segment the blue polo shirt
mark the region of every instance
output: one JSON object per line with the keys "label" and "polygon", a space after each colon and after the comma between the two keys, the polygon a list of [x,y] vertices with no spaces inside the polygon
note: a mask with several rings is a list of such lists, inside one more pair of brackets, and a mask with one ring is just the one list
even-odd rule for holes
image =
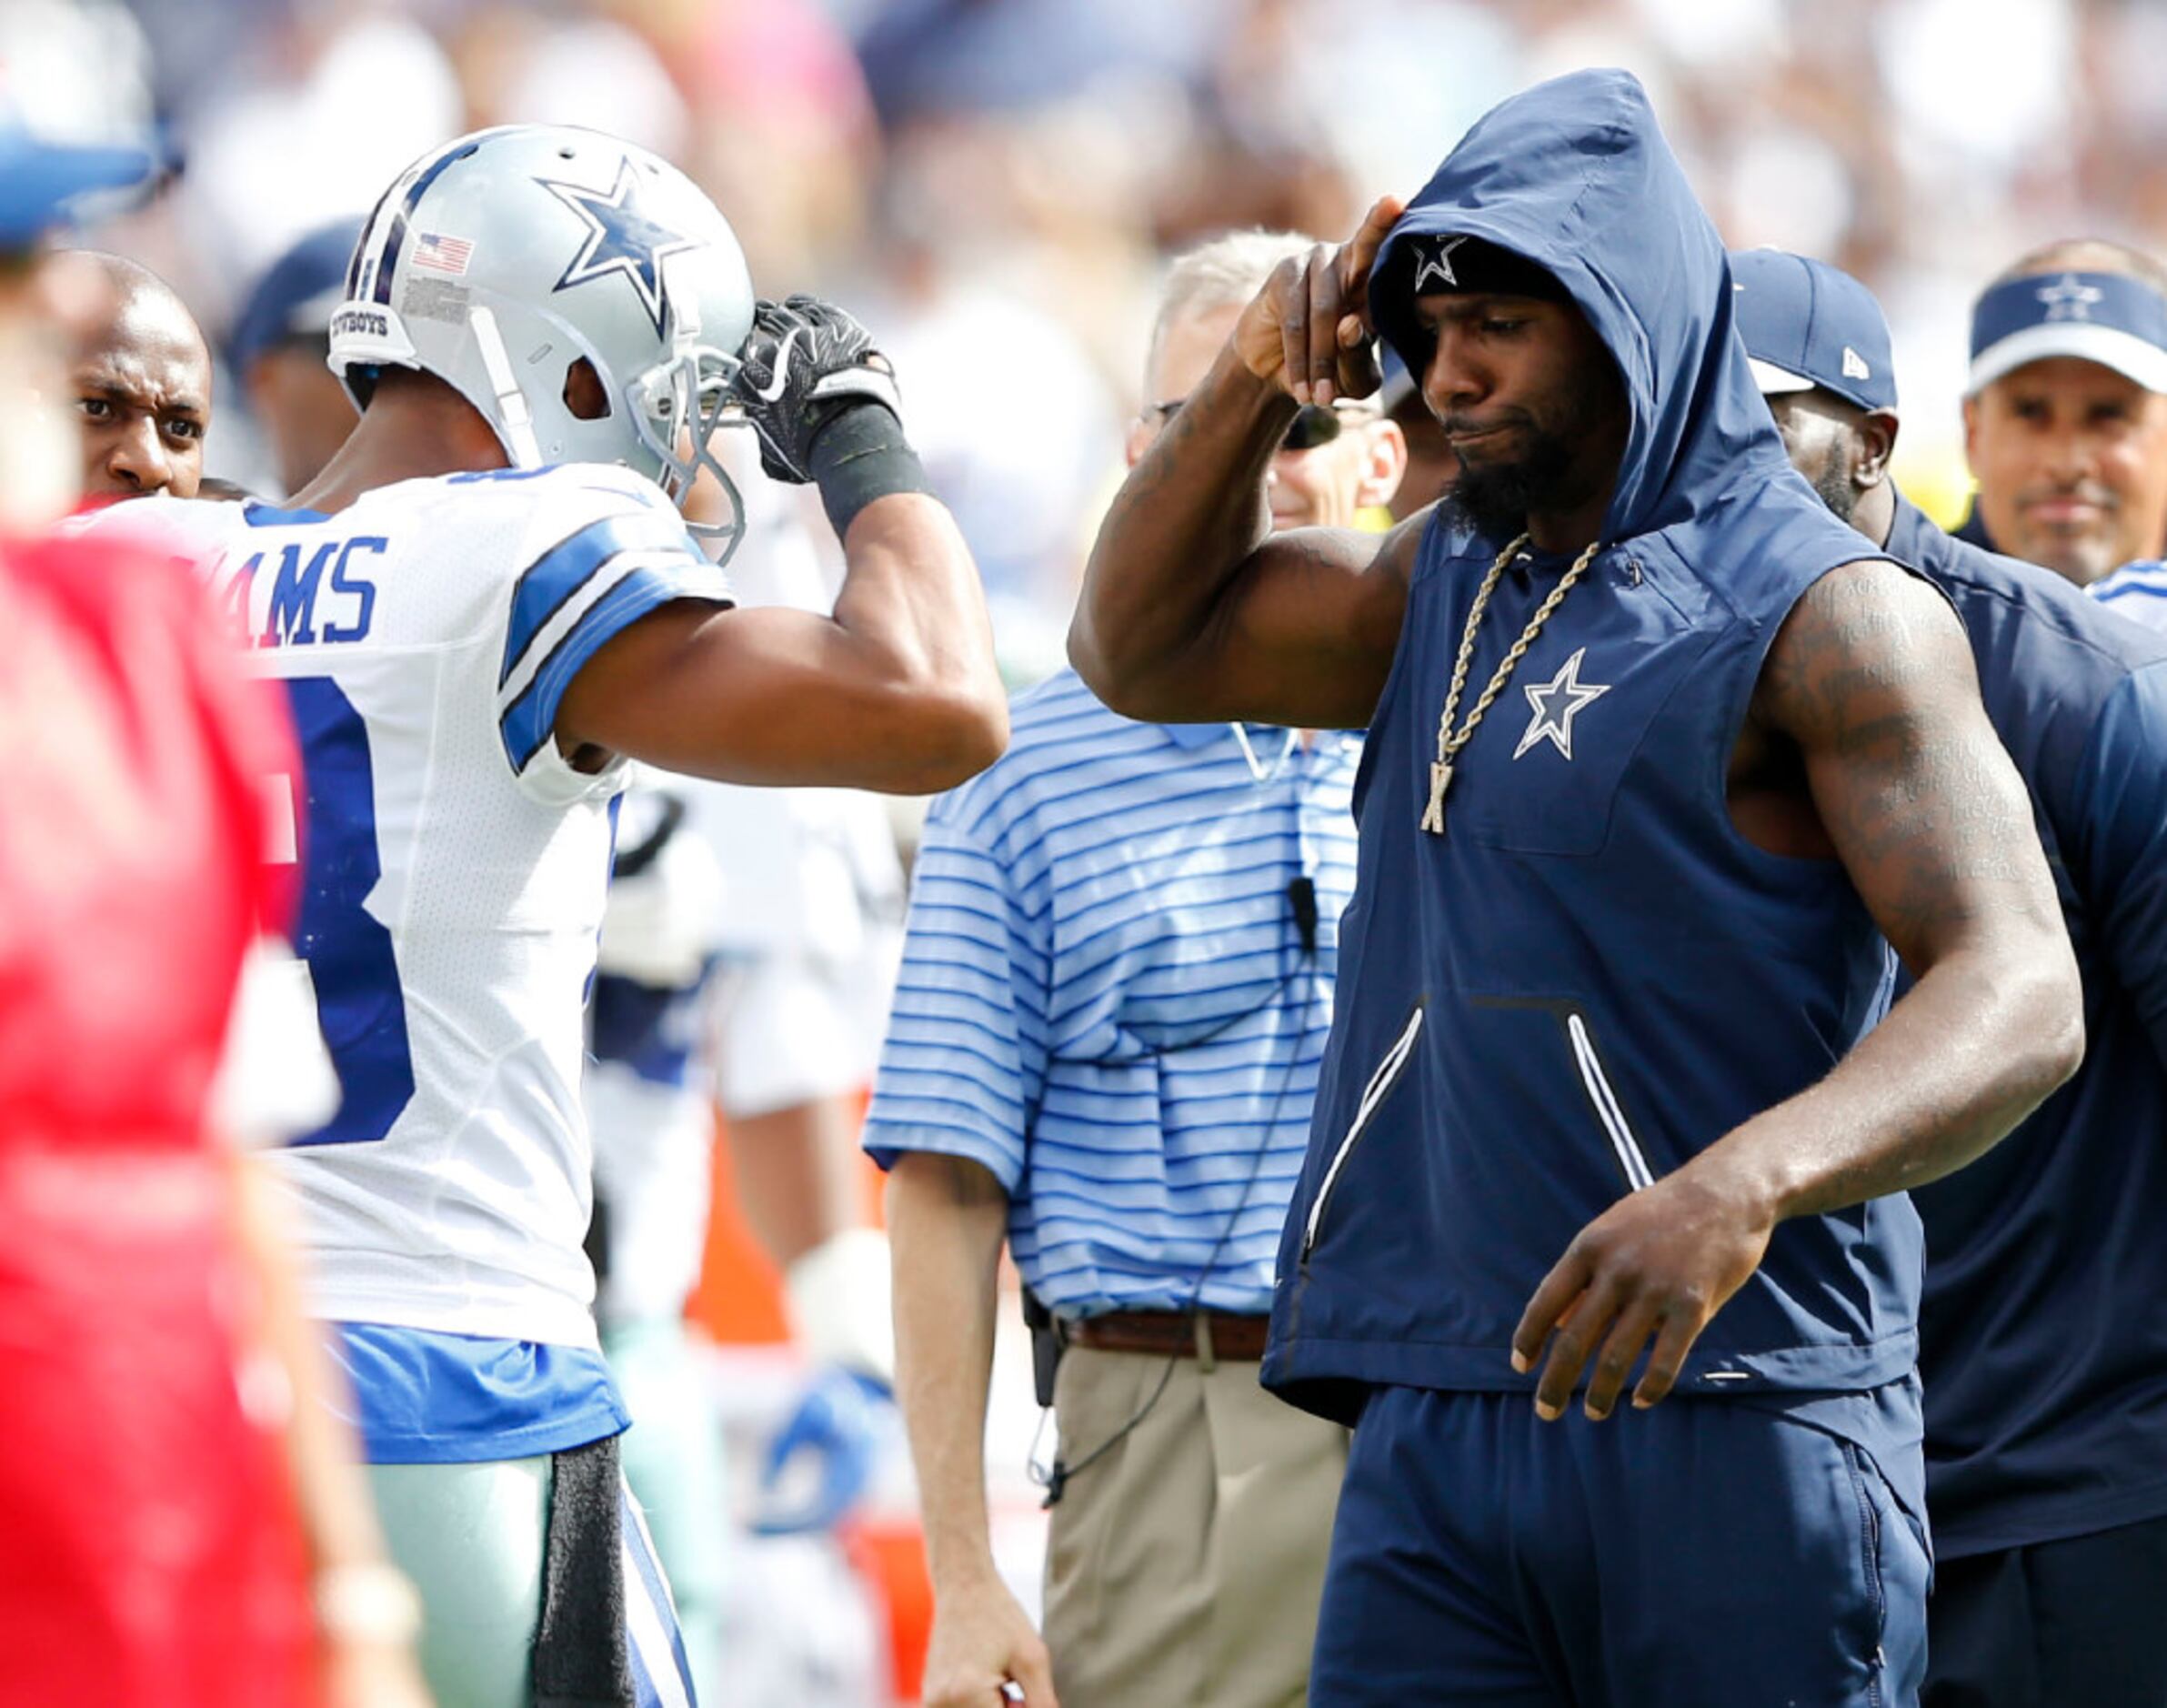
{"label": "blue polo shirt", "polygon": [[[1066,670],[1014,703],[1010,750],[988,771],[933,804],[914,873],[905,956],[864,1140],[883,1168],[908,1150],[966,1156],[992,1171],[1010,1198],[1009,1246],[1023,1278],[1045,1303],[1065,1315],[1202,1307],[1256,1315],[1269,1310],[1274,1251],[1303,1152],[1331,1014],[1339,919],[1352,889],[1356,839],[1349,804],[1360,739],[1329,731],[1305,746],[1284,728],[1141,724],[1116,716]],[[1306,947],[1289,887],[1306,877],[1316,894],[1313,950]]]}

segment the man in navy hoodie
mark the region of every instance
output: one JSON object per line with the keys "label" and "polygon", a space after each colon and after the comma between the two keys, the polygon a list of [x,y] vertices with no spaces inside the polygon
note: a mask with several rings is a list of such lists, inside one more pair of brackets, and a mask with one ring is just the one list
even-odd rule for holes
{"label": "man in navy hoodie", "polygon": [[[1265,1382],[1299,1405],[1358,1422],[1320,1618],[1311,1702],[1586,1704],[1909,1703],[1921,1674],[1927,1569],[1915,1359],[1921,1235],[1904,1190],[1974,1158],[2072,1072],[2082,1049],[2075,970],[2021,784],[1985,719],[1961,628],[1941,597],[1839,525],[1789,467],[1734,333],[1726,256],[1630,75],[1580,73],[1508,101],[1471,129],[1408,211],[1387,198],[1348,245],[1284,267],[1244,315],[1212,373],[1129,478],[1100,534],[1069,645],[1084,678],[1129,716],[1371,728],[1359,791],[1359,890],[1342,922],[1343,987],[1281,1257]],[[1450,502],[1383,538],[1265,530],[1259,488],[1273,442],[1299,404],[1373,386],[1372,327],[1416,373],[1460,461]],[[1918,981],[1892,1010],[1886,935]],[[1637,1370],[1633,1417],[1604,1424]]]}
{"label": "man in navy hoodie", "polygon": [[1867,539],[1929,574],[1965,620],[1987,710],[2028,785],[2083,979],[2088,1057],[2076,1077],[1984,1160],[1917,1193],[1929,1253],[1921,1322],[1929,1507],[1938,1564],[1930,1622],[1929,1708],[2054,1708],[2062,1703],[2167,1703],[2167,1653],[2152,1622],[2167,1597],[2167,644],[2082,597],[2062,577],[1951,538],[1900,494],[1888,476],[1897,406],[1886,321],[1865,286],[1825,263],[1764,249],[1732,256],[1738,327],[1795,467]]}

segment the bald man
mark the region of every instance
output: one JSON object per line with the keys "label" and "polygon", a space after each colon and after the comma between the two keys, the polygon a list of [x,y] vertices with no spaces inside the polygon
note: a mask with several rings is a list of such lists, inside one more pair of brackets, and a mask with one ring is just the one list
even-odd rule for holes
{"label": "bald man", "polygon": [[211,414],[212,363],[206,342],[192,314],[168,285],[143,266],[115,255],[80,250],[56,258],[56,267],[78,267],[96,275],[95,288],[110,299],[111,310],[102,327],[85,342],[71,381],[83,434],[85,496],[95,499],[122,499],[165,492],[182,498],[196,497],[203,479],[204,441]]}

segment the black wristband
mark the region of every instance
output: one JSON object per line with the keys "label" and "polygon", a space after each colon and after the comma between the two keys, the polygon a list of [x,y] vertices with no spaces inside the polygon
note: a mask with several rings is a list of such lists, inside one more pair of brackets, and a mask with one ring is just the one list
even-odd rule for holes
{"label": "black wristband", "polygon": [[897,417],[884,403],[868,399],[848,403],[818,429],[808,449],[808,463],[838,538],[842,538],[858,513],[878,498],[898,492],[930,493],[932,489]]}

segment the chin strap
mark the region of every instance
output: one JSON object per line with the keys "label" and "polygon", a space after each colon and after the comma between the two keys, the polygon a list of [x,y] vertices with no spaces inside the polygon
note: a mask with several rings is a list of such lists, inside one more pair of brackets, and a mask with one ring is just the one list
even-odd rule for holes
{"label": "chin strap", "polygon": [[469,322],[501,418],[500,431],[516,468],[537,467],[543,463],[527,401],[519,387],[493,311],[483,306],[469,309]]}

